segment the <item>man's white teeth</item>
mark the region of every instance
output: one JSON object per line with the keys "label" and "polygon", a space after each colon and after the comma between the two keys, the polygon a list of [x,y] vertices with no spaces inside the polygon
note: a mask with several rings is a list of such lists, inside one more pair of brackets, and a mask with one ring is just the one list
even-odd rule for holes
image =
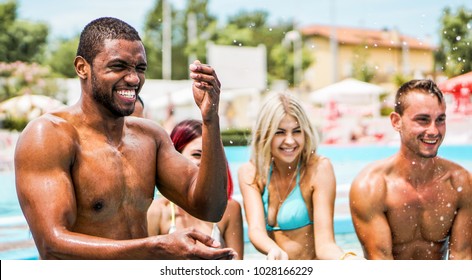
{"label": "man's white teeth", "polygon": [[423,143],[424,142],[428,144],[434,144],[438,141],[436,140],[429,140],[423,139]]}
{"label": "man's white teeth", "polygon": [[136,94],[135,95],[135,90],[121,90],[117,92],[119,93],[118,94],[124,97],[130,98],[134,98]]}

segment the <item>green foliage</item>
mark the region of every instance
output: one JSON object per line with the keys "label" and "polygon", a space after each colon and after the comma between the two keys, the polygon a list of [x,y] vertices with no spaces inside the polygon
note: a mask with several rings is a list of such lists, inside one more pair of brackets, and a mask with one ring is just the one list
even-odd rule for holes
{"label": "green foliage", "polygon": [[[238,13],[230,17],[227,25],[217,30],[211,40],[218,44],[224,45],[247,46],[257,46],[261,44],[265,45],[267,50],[267,65],[269,81],[284,79],[288,81],[292,85],[294,81],[294,56],[293,45],[287,46],[282,46],[282,42],[289,31],[293,30],[292,23],[286,22],[280,22],[276,24],[269,24],[268,19],[268,13],[265,11],[239,11]],[[311,52],[304,46],[302,48],[302,69],[306,69],[313,61]]]}
{"label": "green foliage", "polygon": [[401,73],[398,72],[394,74],[392,78],[392,83],[396,86],[394,87],[398,88],[404,84],[412,79],[413,79],[413,77],[408,75],[405,75]]}
{"label": "green foliage", "polygon": [[[272,25],[268,24],[268,13],[264,11],[240,11],[229,17],[226,26],[219,27],[214,16],[208,13],[208,0],[189,0],[185,9],[181,11],[172,8],[172,79],[188,79],[188,69],[189,57],[193,55],[205,63],[207,42],[211,41],[218,45],[251,46],[265,45],[267,50],[267,62],[269,80],[278,79],[285,79],[293,84],[293,51],[292,46],[282,49],[281,44],[287,32],[293,29],[292,23],[282,22]],[[158,0],[146,18],[143,40],[147,53],[148,63],[147,78],[162,78],[162,25],[163,21],[162,14],[162,1]],[[188,28],[188,22],[192,15],[196,15],[195,24],[197,31],[197,38],[189,41]],[[310,51],[304,48],[302,52],[303,56],[302,69],[306,69],[313,61]],[[283,59],[278,55],[283,54]]]}
{"label": "green foliage", "polygon": [[391,112],[395,111],[394,110],[394,108],[385,106],[380,108],[380,115],[386,117],[386,116],[390,116]]}
{"label": "green foliage", "polygon": [[472,31],[471,27],[472,21],[472,11],[467,9],[466,7],[459,7],[455,13],[449,8],[445,8],[441,17],[440,40],[440,46],[435,55],[435,59],[438,66],[450,77],[472,71]]}
{"label": "green foliage", "polygon": [[[295,65],[294,58],[294,52],[293,47],[288,48],[283,46],[282,44],[278,44],[280,45],[275,45],[270,53],[270,63],[273,67],[269,71],[269,81],[278,80],[286,80],[289,84],[293,85],[295,81],[294,72]],[[308,48],[304,47],[302,49],[302,69],[308,68],[310,64],[314,62],[313,54]]]}
{"label": "green foliage", "polygon": [[7,116],[6,118],[1,121],[1,127],[5,129],[18,131],[22,131],[26,126],[29,122],[29,120],[25,117],[18,117]]}
{"label": "green foliage", "polygon": [[21,21],[16,19],[17,1],[8,1],[8,2],[0,4],[0,61],[7,62],[23,61],[28,62],[40,62],[43,58],[44,50],[47,43],[47,40],[49,29],[47,25],[43,23],[33,23],[26,21]]}
{"label": "green foliage", "polygon": [[360,44],[362,45],[357,46],[354,52],[355,54],[352,63],[352,77],[356,79],[362,81],[367,82],[371,82],[375,75],[375,68],[367,63],[369,55],[366,49],[364,48],[365,44]]}
{"label": "green foliage", "polygon": [[[172,79],[188,79],[188,71],[189,55],[195,53],[203,63],[206,59],[206,38],[211,37],[207,33],[207,28],[213,26],[216,18],[208,13],[208,0],[188,0],[185,10],[177,10],[171,5],[172,23]],[[147,78],[162,78],[162,49],[163,43],[162,39],[163,31],[163,1],[157,0],[155,6],[148,14],[146,18],[143,40],[146,50],[148,63]],[[197,41],[193,42],[189,42],[187,24],[191,14],[196,16]]]}
{"label": "green foliage", "polygon": [[74,61],[76,54],[77,48],[79,41],[79,35],[71,39],[60,39],[48,58],[47,63],[50,67],[53,72],[61,77],[70,78],[75,78],[76,74],[74,65]]}
{"label": "green foliage", "polygon": [[222,140],[224,146],[246,146],[249,144],[249,140],[251,135],[251,130],[249,129],[243,129],[231,128],[233,129],[228,129],[221,132],[221,136]]}

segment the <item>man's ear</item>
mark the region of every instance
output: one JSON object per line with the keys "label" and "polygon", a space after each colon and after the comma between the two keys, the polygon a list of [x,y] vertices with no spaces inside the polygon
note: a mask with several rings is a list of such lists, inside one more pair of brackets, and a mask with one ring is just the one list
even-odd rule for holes
{"label": "man's ear", "polygon": [[74,61],[75,70],[77,74],[80,78],[85,80],[87,79],[90,72],[90,66],[88,62],[82,57],[81,56],[77,56]]}
{"label": "man's ear", "polygon": [[401,117],[398,113],[394,112],[393,111],[390,115],[390,119],[392,126],[395,130],[399,132],[401,128],[402,122]]}

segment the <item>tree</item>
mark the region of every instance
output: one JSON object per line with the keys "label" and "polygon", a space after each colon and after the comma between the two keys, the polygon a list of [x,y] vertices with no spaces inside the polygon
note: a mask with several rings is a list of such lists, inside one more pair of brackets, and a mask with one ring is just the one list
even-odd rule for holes
{"label": "tree", "polygon": [[146,75],[149,78],[153,78],[157,79],[162,77],[162,65],[161,61],[162,55],[162,21],[163,7],[162,1],[157,0],[156,4],[152,10],[147,14],[145,22],[144,30],[144,34],[142,39],[146,50],[147,58],[148,65]]}
{"label": "tree", "polygon": [[18,20],[16,15],[17,7],[17,3],[15,0],[11,0],[0,5],[0,61],[7,62],[23,61],[26,62],[42,62],[44,51],[47,41],[49,30],[47,25],[43,23],[34,23],[26,21]]}
{"label": "tree", "polygon": [[372,81],[375,75],[375,68],[371,65],[368,64],[368,60],[369,54],[365,48],[364,49],[365,44],[361,44],[356,47],[354,52],[355,54],[352,60],[352,77],[361,81],[368,82]]}
{"label": "tree", "polygon": [[[204,63],[206,59],[206,42],[201,42],[210,36],[204,35],[208,28],[211,30],[216,18],[208,13],[208,0],[188,0],[186,8],[182,11],[177,10],[171,5],[172,25],[172,79],[188,79],[188,59],[189,55],[193,54]],[[163,1],[157,0],[153,9],[148,13],[145,23],[143,41],[145,45],[148,62],[147,78],[162,78],[162,53],[163,41],[162,37],[163,33]],[[196,31],[196,40],[189,43],[188,32],[188,21],[193,17],[189,15],[195,16],[194,27]]]}
{"label": "tree", "polygon": [[[280,22],[272,25],[268,24],[268,12],[261,10],[257,11],[240,11],[228,18],[227,25],[220,27],[215,17],[208,12],[208,0],[188,0],[186,7],[182,12],[172,8],[172,79],[187,79],[189,58],[194,56],[206,64],[206,47],[209,40],[220,45],[251,46],[265,45],[267,50],[268,73],[269,81],[276,79],[285,79],[293,84],[293,53],[292,46],[284,49],[281,45],[286,33],[294,29],[292,23]],[[162,62],[163,4],[161,0],[157,0],[156,4],[146,17],[145,27],[143,39],[147,53],[148,65],[147,78],[162,78]],[[309,51],[304,47],[302,69],[306,69],[313,60]],[[189,34],[189,27],[194,29],[193,36]],[[286,59],[280,59],[279,55],[286,55]]]}
{"label": "tree", "polygon": [[56,46],[51,48],[52,50],[46,60],[52,71],[56,74],[62,77],[69,78],[75,78],[76,74],[74,66],[74,61],[76,54],[77,48],[79,41],[79,34],[75,37],[70,39],[65,38],[59,39]]}
{"label": "tree", "polygon": [[467,72],[472,71],[472,31],[470,27],[472,23],[472,11],[468,10],[464,7],[459,7],[454,14],[449,7],[446,7],[441,18],[440,39],[440,45],[438,50],[435,54],[435,60],[437,64],[449,77],[459,75]]}
{"label": "tree", "polygon": [[[235,15],[229,17],[227,25],[217,31],[212,40],[217,44],[243,46],[256,46],[262,44],[266,46],[267,52],[267,62],[269,83],[274,80],[282,79],[287,80],[290,84],[294,84],[294,69],[293,46],[286,47],[282,46],[282,42],[288,32],[294,29],[292,23],[281,21],[275,24],[269,24],[268,18],[269,14],[265,10],[247,11],[238,11]],[[313,60],[309,51],[303,46],[302,53],[303,60],[302,63],[302,69],[306,69]]]}

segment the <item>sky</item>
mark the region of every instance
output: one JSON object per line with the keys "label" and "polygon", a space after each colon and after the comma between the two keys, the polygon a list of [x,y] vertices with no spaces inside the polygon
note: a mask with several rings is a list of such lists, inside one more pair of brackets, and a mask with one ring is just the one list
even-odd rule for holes
{"label": "sky", "polygon": [[[299,28],[313,24],[321,24],[379,29],[398,29],[402,34],[409,35],[422,40],[429,40],[433,43],[437,43],[439,39],[440,18],[444,7],[449,6],[454,12],[460,5],[472,9],[471,1],[464,0],[294,0],[290,1],[284,0],[210,0],[210,13],[218,17],[220,22],[224,23],[228,16],[234,15],[241,11],[264,10],[269,13],[271,23],[275,23],[280,20],[288,21],[293,20]],[[119,18],[129,23],[141,33],[146,15],[155,4],[156,0],[83,0],[79,1],[61,0],[18,0],[19,5],[18,16],[21,19],[46,22],[51,27],[51,37],[70,37],[78,34],[87,23],[96,18],[104,16],[111,16]],[[172,5],[178,8],[183,8],[187,0],[171,0]]]}

